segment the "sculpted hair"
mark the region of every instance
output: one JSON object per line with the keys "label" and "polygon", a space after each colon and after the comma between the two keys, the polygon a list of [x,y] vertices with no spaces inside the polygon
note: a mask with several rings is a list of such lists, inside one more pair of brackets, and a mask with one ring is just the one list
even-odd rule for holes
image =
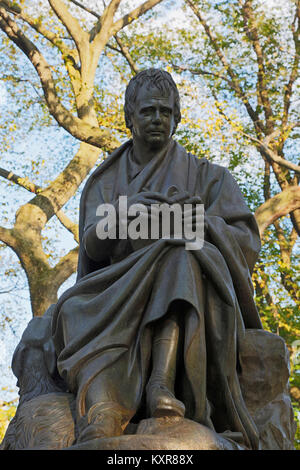
{"label": "sculpted hair", "polygon": [[172,77],[168,72],[158,69],[151,68],[140,72],[130,80],[126,89],[125,96],[125,101],[124,108],[126,127],[131,130],[132,127],[130,118],[134,111],[136,98],[139,90],[144,84],[149,89],[154,87],[163,93],[168,94],[173,93],[174,101],[174,114],[175,126],[173,133],[175,132],[177,126],[181,119],[180,106],[180,99],[177,87]]}

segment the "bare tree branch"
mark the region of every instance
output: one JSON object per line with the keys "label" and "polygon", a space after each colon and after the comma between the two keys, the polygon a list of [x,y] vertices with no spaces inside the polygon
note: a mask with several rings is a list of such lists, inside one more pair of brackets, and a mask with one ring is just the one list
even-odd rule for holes
{"label": "bare tree branch", "polygon": [[[25,12],[19,7],[15,10],[7,8],[8,10],[13,12],[16,17],[20,18],[37,32],[50,42],[53,46],[57,47],[61,53],[68,72],[73,89],[75,98],[79,92],[80,88],[79,84],[80,80],[80,76],[79,69],[78,65],[79,57],[77,49],[71,49],[65,45],[62,39],[71,39],[73,42],[73,38],[62,38],[56,34],[44,27],[41,21],[34,19]],[[5,5],[12,3],[5,0]]]}
{"label": "bare tree branch", "polygon": [[233,91],[238,92],[238,90],[235,86],[234,82],[225,76],[221,74],[205,70],[201,68],[193,69],[190,68],[185,66],[180,66],[173,63],[172,62],[172,66],[173,66],[175,70],[183,71],[187,71],[194,75],[210,75],[221,79],[225,81],[229,84]]}
{"label": "bare tree branch", "polygon": [[37,193],[41,188],[30,181],[27,177],[23,178],[10,171],[8,171],[2,168],[0,168],[0,176],[1,176],[14,183],[24,188],[28,191],[35,193]]}
{"label": "bare tree branch", "polygon": [[64,227],[74,236],[74,240],[78,243],[79,243],[79,231],[78,224],[77,224],[70,219],[62,210],[59,210],[55,215]]}
{"label": "bare tree branch", "polygon": [[22,286],[19,286],[18,283],[18,281],[14,286],[0,291],[0,294],[6,294],[10,293],[14,291],[19,291],[17,290],[25,289],[27,287],[26,284]]}
{"label": "bare tree branch", "polygon": [[[10,171],[10,172],[0,167],[0,176],[1,176],[14,183],[33,193],[37,194],[42,191],[42,188],[29,180],[27,177],[23,178]],[[55,214],[59,220],[66,229],[73,234],[74,238],[77,243],[79,242],[78,225],[70,220],[66,214],[62,210],[58,210]]]}
{"label": "bare tree branch", "polygon": [[8,11],[14,14],[16,14],[21,13],[22,10],[20,6],[11,1],[7,0],[1,0],[0,2],[0,6],[4,7]]}
{"label": "bare tree branch", "polygon": [[300,293],[297,284],[292,277],[291,266],[291,254],[292,250],[289,245],[289,242],[286,237],[278,219],[273,223],[276,231],[276,234],[280,248],[281,258],[284,264],[284,270],[280,270],[280,276],[282,285],[292,298],[296,304],[299,304],[300,297]]}
{"label": "bare tree branch", "polygon": [[[264,138],[262,142],[254,138],[252,138],[253,141],[257,141],[257,144],[261,146],[262,151],[275,163],[288,169],[300,174],[300,166],[293,163],[280,156],[275,152],[272,149],[269,144],[273,139],[281,133],[281,129],[277,129],[271,134],[270,134]],[[251,136],[248,137],[251,138]]]}
{"label": "bare tree branch", "polygon": [[13,236],[12,230],[7,228],[3,227],[0,226],[0,240],[8,246],[9,246],[12,248],[16,247],[15,246],[15,240]]}
{"label": "bare tree branch", "polygon": [[79,53],[82,51],[82,46],[86,43],[88,39],[88,35],[81,27],[77,19],[71,15],[69,10],[62,0],[48,0],[50,5],[55,13],[67,30],[70,35],[74,40],[78,49]]}
{"label": "bare tree branch", "polygon": [[101,15],[100,15],[84,5],[79,2],[75,0],[69,0],[70,2],[84,10],[98,19],[102,18],[101,17]]}
{"label": "bare tree branch", "polygon": [[101,16],[91,30],[89,34],[89,41],[97,45],[97,48],[103,48],[103,44],[106,44],[109,37],[113,35],[111,29],[113,22],[114,16],[119,6],[121,0],[111,0],[109,4],[105,8]]}
{"label": "bare tree branch", "polygon": [[117,51],[121,53],[126,60],[131,69],[134,74],[137,74],[139,70],[138,69],[135,64],[130,54],[128,47],[124,45],[120,38],[115,34],[114,38],[120,48],[120,50],[116,49]]}
{"label": "bare tree branch", "polygon": [[55,85],[49,65],[43,56],[37,48],[20,30],[17,25],[9,16],[4,8],[0,8],[0,27],[15,44],[21,49],[31,62],[35,68],[39,76],[44,92],[45,97],[51,114],[63,128],[76,138],[109,152],[115,149],[120,143],[112,138],[111,133],[107,130],[99,129],[78,118],[68,111],[61,103],[56,92]]}
{"label": "bare tree branch", "polygon": [[126,26],[131,23],[142,15],[144,14],[162,1],[163,0],[147,0],[142,4],[138,7],[134,9],[129,13],[125,15],[120,19],[115,22],[112,29],[112,35],[115,35],[117,33]]}
{"label": "bare tree branch", "polygon": [[267,304],[270,308],[277,327],[277,334],[279,334],[279,329],[278,322],[280,315],[276,303],[273,299],[268,287],[268,277],[265,272],[265,265],[261,262],[256,265],[254,271],[257,277],[255,280],[255,289],[257,296],[262,297]]}
{"label": "bare tree branch", "polygon": [[39,93],[38,89],[36,88],[36,84],[35,84],[30,80],[26,78],[23,78],[25,79],[12,75],[7,75],[5,74],[0,77],[0,80],[6,81],[10,81],[16,83],[20,83],[24,82],[30,84],[30,85],[36,94],[38,98],[38,102],[44,101],[44,97],[41,95]]}
{"label": "bare tree branch", "polygon": [[300,186],[292,186],[284,190],[272,198],[268,200],[257,209],[255,213],[255,217],[258,225],[261,236],[266,228],[276,220],[281,217],[286,215],[295,210],[300,208]]}
{"label": "bare tree branch", "polygon": [[269,161],[265,160],[264,163],[265,163],[264,176],[264,182],[263,187],[264,197],[265,201],[266,201],[271,198],[271,192],[270,173],[270,165]]}
{"label": "bare tree branch", "polygon": [[[280,134],[280,129],[277,129],[263,139],[261,140],[238,129],[239,133],[254,143],[264,156],[270,160],[270,161],[290,170],[294,171],[300,175],[300,166],[291,162],[280,156],[275,152],[273,150],[270,146],[270,142]],[[219,112],[225,119],[228,123],[232,125],[232,121],[226,114],[218,102],[214,93],[212,92],[215,99],[215,104]]]}
{"label": "bare tree branch", "polygon": [[[296,8],[294,20],[292,26],[292,31],[294,42],[295,48],[295,52],[290,77],[288,82],[285,88],[284,97],[283,109],[282,124],[284,128],[287,125],[291,100],[293,86],[298,76],[298,72],[300,55],[300,2],[298,1]],[[299,25],[296,27],[296,23]]]}
{"label": "bare tree branch", "polygon": [[274,118],[266,86],[266,77],[264,53],[260,44],[259,37],[255,22],[255,18],[252,6],[252,0],[246,0],[243,4],[242,0],[239,0],[244,21],[244,27],[247,35],[251,43],[257,58],[258,71],[257,75],[258,95],[260,97],[260,101],[263,107],[266,121],[266,132],[268,133],[272,132],[274,125]]}
{"label": "bare tree branch", "polygon": [[71,250],[64,256],[58,262],[51,271],[51,276],[54,282],[58,287],[69,278],[71,274],[73,274],[76,270],[78,258],[78,246]]}
{"label": "bare tree branch", "polygon": [[288,241],[288,249],[290,255],[291,253],[293,248],[298,238],[298,234],[296,229],[293,227],[290,233]]}
{"label": "bare tree branch", "polygon": [[[300,174],[300,166],[289,161],[279,156],[268,147],[261,143],[259,144],[265,154],[275,163],[290,170],[294,171],[299,174]],[[259,142],[258,140],[244,133],[242,134],[246,136],[246,137],[255,141]]]}
{"label": "bare tree branch", "polygon": [[25,22],[37,32],[43,36],[46,39],[60,50],[63,54],[72,56],[76,56],[76,51],[68,48],[62,41],[60,37],[56,34],[49,30],[42,24],[40,20],[36,20],[26,13],[21,7],[17,6],[12,2],[7,0],[0,0],[0,6],[2,6],[9,11],[13,13],[16,17],[21,19]]}
{"label": "bare tree branch", "polygon": [[192,1],[193,0],[184,0],[191,9],[202,25],[208,38],[218,57],[221,63],[228,74],[231,80],[234,89],[237,95],[242,101],[245,106],[248,113],[254,125],[257,134],[260,138],[262,131],[264,134],[264,126],[258,116],[256,112],[252,107],[246,95],[242,89],[236,75],[233,70],[228,61],[211,30],[200,11]]}

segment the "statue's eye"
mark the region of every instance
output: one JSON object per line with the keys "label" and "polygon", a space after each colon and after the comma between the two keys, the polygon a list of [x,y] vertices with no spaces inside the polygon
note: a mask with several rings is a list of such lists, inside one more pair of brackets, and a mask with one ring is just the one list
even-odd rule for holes
{"label": "statue's eye", "polygon": [[146,107],[148,108],[143,108],[141,111],[142,114],[145,115],[151,115],[154,111],[155,110],[151,107]]}

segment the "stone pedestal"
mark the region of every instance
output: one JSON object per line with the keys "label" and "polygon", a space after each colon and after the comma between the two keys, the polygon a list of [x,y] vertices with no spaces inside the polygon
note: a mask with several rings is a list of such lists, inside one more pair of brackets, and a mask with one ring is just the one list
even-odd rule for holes
{"label": "stone pedestal", "polygon": [[244,450],[244,447],[231,439],[235,437],[234,433],[228,433],[228,436],[218,434],[204,426],[190,420],[179,417],[166,417],[162,418],[154,418],[143,420],[139,423],[135,434],[103,439],[97,439],[87,442],[73,445],[69,450],[85,450],[89,449],[102,450]]}
{"label": "stone pedestal", "polygon": [[295,448],[293,442],[296,430],[296,425],[289,392],[289,377],[290,373],[289,360],[289,352],[284,341],[281,337],[266,331],[248,329],[240,352],[241,367],[240,382],[246,405],[259,429],[261,450],[291,450]]}
{"label": "stone pedestal", "polygon": [[[52,392],[40,395],[19,405],[16,415],[10,424],[1,447],[3,449],[18,449],[125,450],[244,450],[240,433],[228,433],[218,434],[204,426],[190,420],[178,417],[151,418],[143,420],[137,425],[130,424],[122,437],[95,439],[77,445],[75,439],[74,408],[75,400],[72,394]],[[245,339],[240,351],[240,383],[246,404],[260,432],[260,450],[290,450],[294,448],[293,443],[296,427],[288,390],[289,368],[289,354],[283,339],[271,333],[261,330],[247,330]]]}

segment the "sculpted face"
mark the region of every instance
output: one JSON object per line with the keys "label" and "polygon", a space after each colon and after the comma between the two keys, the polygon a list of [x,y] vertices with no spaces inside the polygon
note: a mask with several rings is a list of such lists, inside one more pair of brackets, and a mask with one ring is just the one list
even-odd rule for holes
{"label": "sculpted face", "polygon": [[174,100],[173,93],[169,94],[164,94],[155,87],[148,89],[143,85],[138,92],[135,105],[135,109],[131,117],[133,141],[145,145],[148,149],[159,150],[168,144],[173,132],[175,126],[174,115]]}

